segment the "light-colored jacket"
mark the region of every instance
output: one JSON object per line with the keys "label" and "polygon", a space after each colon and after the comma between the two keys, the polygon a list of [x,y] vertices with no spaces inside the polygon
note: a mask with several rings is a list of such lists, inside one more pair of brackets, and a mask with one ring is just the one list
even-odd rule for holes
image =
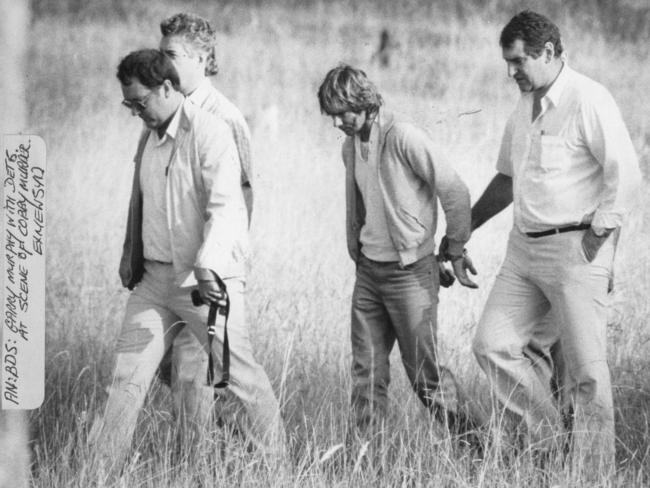
{"label": "light-colored jacket", "polygon": [[[441,203],[447,222],[446,235],[449,241],[449,254],[461,254],[464,246],[470,236],[470,196],[467,188],[456,173],[445,161],[440,151],[425,133],[412,124],[396,120],[392,112],[381,108],[377,125],[379,130],[378,145],[379,149],[378,176],[390,237],[403,267],[435,251],[434,237],[437,223],[437,198]],[[346,168],[347,236],[348,252],[356,263],[360,250],[360,233],[365,221],[365,210],[362,198],[355,179],[355,161],[354,136],[350,136],[343,142],[342,155]]]}
{"label": "light-colored jacket", "polygon": [[251,144],[251,134],[245,118],[239,109],[211,83],[210,78],[205,78],[188,98],[198,106],[224,120],[231,130],[237,149],[241,166],[241,184],[246,196],[246,192],[250,192],[250,198],[246,199],[249,216],[252,214],[253,208],[252,190],[253,168]]}
{"label": "light-colored jacket", "polygon": [[[241,172],[237,151],[230,129],[223,121],[185,100],[181,110],[178,130],[167,170],[166,197],[168,227],[171,239],[173,265],[176,273],[176,281],[179,286],[190,286],[196,283],[193,268],[209,268],[223,278],[244,276],[246,255],[248,246],[247,225],[247,215],[240,184]],[[140,280],[144,271],[144,263],[142,237],[142,197],[140,185],[140,171],[142,156],[151,130],[144,130],[134,159],[135,169],[125,238],[120,266],[120,276],[125,287],[132,289]]]}

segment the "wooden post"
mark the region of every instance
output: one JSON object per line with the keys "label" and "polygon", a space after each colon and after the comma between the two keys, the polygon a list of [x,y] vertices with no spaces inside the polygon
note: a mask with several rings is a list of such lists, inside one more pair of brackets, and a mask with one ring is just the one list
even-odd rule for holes
{"label": "wooden post", "polygon": [[[27,113],[25,99],[25,58],[27,54],[27,35],[30,19],[29,0],[0,0],[0,51],[3,55],[3,65],[0,71],[0,129],[0,135],[5,134],[18,133],[27,129]],[[28,486],[28,472],[29,456],[27,446],[28,433],[26,412],[19,410],[9,411],[0,409],[0,488],[16,487],[21,488]],[[0,190],[4,198],[4,190]],[[0,379],[4,375],[0,371]],[[3,323],[0,331],[5,327]]]}

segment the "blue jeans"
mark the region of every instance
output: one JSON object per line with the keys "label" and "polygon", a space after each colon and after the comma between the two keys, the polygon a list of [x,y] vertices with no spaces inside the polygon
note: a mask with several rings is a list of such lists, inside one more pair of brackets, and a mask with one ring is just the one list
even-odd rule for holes
{"label": "blue jeans", "polygon": [[375,423],[385,415],[387,408],[387,389],[390,381],[389,356],[395,342],[399,345],[403,364],[414,390],[423,404],[432,411],[436,409],[434,396],[439,387],[439,370],[436,354],[436,330],[439,278],[437,264],[432,254],[402,268],[396,261],[383,263],[370,260],[361,254],[357,263],[356,280],[352,299],[351,318],[351,336],[353,360],[352,369],[352,395],[351,402],[358,428],[365,428]]}

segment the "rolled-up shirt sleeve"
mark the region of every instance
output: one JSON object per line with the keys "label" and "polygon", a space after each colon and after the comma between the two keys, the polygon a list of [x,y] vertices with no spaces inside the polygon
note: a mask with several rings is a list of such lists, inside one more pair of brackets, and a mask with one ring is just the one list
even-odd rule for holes
{"label": "rolled-up shirt sleeve", "polygon": [[594,227],[605,228],[619,227],[632,207],[637,196],[641,177],[637,156],[628,132],[616,103],[608,91],[603,88],[596,99],[584,100],[581,106],[581,114],[584,140],[592,155],[603,170],[603,186],[600,201],[591,222]]}
{"label": "rolled-up shirt sleeve", "polygon": [[511,156],[511,149],[513,133],[513,115],[508,120],[501,141],[496,167],[498,172],[511,177],[513,176],[513,164]]}

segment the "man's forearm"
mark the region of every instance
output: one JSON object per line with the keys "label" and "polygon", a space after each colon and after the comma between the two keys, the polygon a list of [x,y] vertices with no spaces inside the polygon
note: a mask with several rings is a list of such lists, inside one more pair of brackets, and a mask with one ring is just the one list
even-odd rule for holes
{"label": "man's forearm", "polygon": [[205,268],[195,267],[194,271],[195,277],[197,281],[214,281],[215,279],[214,273],[211,269]]}
{"label": "man's forearm", "polygon": [[483,194],[472,208],[471,215],[471,230],[472,232],[494,216],[509,206],[513,199],[512,178],[499,172],[488,185]]}

